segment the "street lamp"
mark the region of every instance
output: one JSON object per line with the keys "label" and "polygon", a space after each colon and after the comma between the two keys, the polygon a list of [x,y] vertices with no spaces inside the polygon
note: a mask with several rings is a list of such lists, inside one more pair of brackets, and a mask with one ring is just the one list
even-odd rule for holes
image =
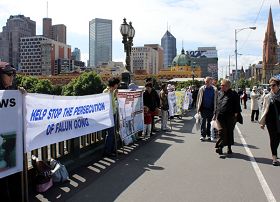
{"label": "street lamp", "polygon": [[255,27],[245,27],[247,28],[235,29],[235,64],[236,66],[235,79],[234,79],[236,83],[237,80],[237,54],[238,56],[237,49],[237,33],[241,31],[246,29],[250,29],[254,30],[257,28]]}
{"label": "street lamp", "polygon": [[126,53],[126,69],[131,73],[130,57],[131,53],[131,48],[133,45],[133,38],[135,34],[135,30],[132,25],[132,22],[129,22],[129,24],[127,24],[126,19],[125,17],[123,20],[123,22],[120,27],[120,31],[123,37],[123,41],[122,42],[124,45],[124,50]]}
{"label": "street lamp", "polygon": [[192,68],[192,85],[194,85],[194,80],[195,74],[194,70],[196,65],[196,62],[192,62],[191,66]]}

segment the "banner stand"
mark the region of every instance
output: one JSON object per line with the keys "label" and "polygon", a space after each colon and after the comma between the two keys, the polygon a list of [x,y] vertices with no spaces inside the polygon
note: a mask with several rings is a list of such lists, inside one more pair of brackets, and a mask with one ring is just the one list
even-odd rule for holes
{"label": "banner stand", "polygon": [[22,197],[26,199],[23,201],[29,201],[29,192],[28,177],[28,164],[27,153],[24,153],[23,156],[23,160],[24,166],[23,164],[22,180],[22,195],[26,196],[24,197]]}
{"label": "banner stand", "polygon": [[[29,201],[29,192],[28,175],[28,160],[27,153],[25,153],[25,131],[24,122],[22,122],[22,127],[23,145],[22,150],[23,148],[23,165],[22,178],[21,176],[22,182],[22,195],[25,197],[22,197],[26,202]],[[24,120],[24,117],[26,113],[25,102],[25,95],[23,95],[22,106],[23,111],[22,112],[22,120]]]}

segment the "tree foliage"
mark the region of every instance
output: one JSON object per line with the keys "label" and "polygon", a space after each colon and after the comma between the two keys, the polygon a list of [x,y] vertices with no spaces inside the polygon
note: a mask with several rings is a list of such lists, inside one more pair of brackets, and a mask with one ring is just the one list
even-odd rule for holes
{"label": "tree foliage", "polygon": [[85,72],[75,79],[73,79],[70,83],[63,87],[62,92],[63,95],[70,95],[74,96],[87,95],[102,93],[102,92],[105,87],[99,75],[94,72]]}
{"label": "tree foliage", "polygon": [[179,90],[183,88],[188,88],[190,86],[196,86],[197,88],[201,86],[202,84],[203,86],[203,82],[202,81],[194,80],[194,82],[191,80],[183,82],[178,82],[176,86],[176,89],[180,89]]}
{"label": "tree foliage", "polygon": [[17,81],[17,85],[22,87],[25,88],[26,91],[30,93],[37,93],[48,94],[52,94],[53,92],[53,87],[50,81],[46,79],[39,79],[35,77],[29,76],[27,76],[17,75],[16,79]]}

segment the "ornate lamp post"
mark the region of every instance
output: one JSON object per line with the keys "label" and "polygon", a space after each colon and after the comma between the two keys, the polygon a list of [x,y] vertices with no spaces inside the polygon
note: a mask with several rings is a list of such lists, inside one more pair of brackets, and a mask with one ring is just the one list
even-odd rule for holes
{"label": "ornate lamp post", "polygon": [[120,27],[120,31],[123,37],[122,43],[124,44],[124,50],[126,53],[126,69],[131,73],[130,57],[131,53],[131,49],[133,45],[133,39],[135,34],[135,30],[132,25],[132,22],[129,22],[129,24],[127,24],[126,19],[125,17],[123,20],[123,22]]}

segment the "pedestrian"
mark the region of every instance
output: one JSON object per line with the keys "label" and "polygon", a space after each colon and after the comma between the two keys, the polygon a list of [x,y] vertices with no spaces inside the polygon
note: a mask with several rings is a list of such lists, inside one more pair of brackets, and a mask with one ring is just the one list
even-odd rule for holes
{"label": "pedestrian", "polygon": [[257,91],[257,86],[254,86],[253,88],[250,96],[251,100],[251,122],[255,122],[254,121],[258,122],[259,114],[259,104],[258,100],[260,96],[260,95]]}
{"label": "pedestrian", "polygon": [[[150,77],[146,79],[146,84],[150,83],[151,85],[151,90],[148,94],[147,88],[145,91],[143,95],[143,98],[144,96],[149,99],[147,100],[146,98],[146,102],[144,97],[144,105],[145,107],[145,101],[146,103],[148,106],[149,104],[151,108],[148,109],[150,110],[152,117],[152,132],[157,132],[158,130],[155,126],[155,116],[157,116],[159,115],[159,111],[160,103],[159,95],[155,89],[153,83],[153,79]],[[150,99],[152,102],[153,103],[147,103],[147,101],[149,102]],[[149,86],[148,88],[150,88]]]}
{"label": "pedestrian", "polygon": [[243,91],[240,87],[238,90],[238,94],[240,99],[240,103],[242,106],[242,99]]}
{"label": "pedestrian", "polygon": [[247,104],[246,106],[247,99],[247,95],[246,90],[243,90],[243,92],[240,98],[244,101],[243,102],[244,109],[247,109]]}
{"label": "pedestrian", "polygon": [[158,93],[153,89],[153,86],[151,82],[147,82],[149,83],[146,83],[145,88],[146,88],[143,94],[143,101],[144,106],[146,106],[151,114],[152,118],[152,132],[157,132],[157,130],[155,128],[155,124],[154,117],[158,115],[159,111],[160,102]]}
{"label": "pedestrian", "polygon": [[117,124],[117,106],[118,108],[117,99],[117,89],[120,83],[120,82],[119,78],[113,77],[108,80],[108,84],[106,88],[107,89],[104,89],[103,93],[109,93],[111,96],[111,100],[113,113],[114,121],[114,126],[110,128],[107,129],[107,135],[105,141],[105,147],[104,156],[116,156],[116,141],[115,132]]}
{"label": "pedestrian", "polygon": [[271,89],[269,93],[265,96],[263,105],[262,110],[262,115],[259,122],[261,125],[261,127],[263,130],[266,124],[269,135],[270,139],[270,144],[272,155],[272,163],[275,167],[280,165],[279,161],[277,161],[277,150],[279,145],[280,139],[280,92],[279,88],[280,82],[279,80],[275,78],[271,78],[269,81],[269,85]]}
{"label": "pedestrian", "polygon": [[168,112],[169,108],[168,101],[168,95],[167,84],[162,84],[160,93],[159,98],[160,96],[160,102],[161,118],[161,130],[165,131],[169,131],[171,130],[167,127],[168,117]]}
{"label": "pedestrian", "polygon": [[192,91],[192,108],[195,108],[196,106],[198,91],[198,90],[196,86],[193,86]]}
{"label": "pedestrian", "polygon": [[212,85],[212,78],[210,77],[206,77],[205,80],[205,85],[202,86],[199,90],[197,98],[197,113],[201,113],[202,120],[201,125],[201,135],[200,140],[205,142],[206,136],[208,141],[211,141],[211,137],[210,139],[211,133],[210,129],[211,127],[211,123],[215,110],[216,110],[217,98],[218,93],[217,88]]}
{"label": "pedestrian", "polygon": [[231,82],[227,79],[223,79],[221,82],[221,90],[219,93],[217,103],[217,109],[214,118],[218,124],[219,128],[218,132],[219,138],[217,141],[215,148],[216,148],[216,152],[221,155],[223,152],[222,150],[224,146],[228,147],[227,153],[232,155],[232,151],[231,147],[234,143],[234,133],[233,133],[236,122],[238,115],[241,111],[240,103],[239,99],[240,99],[237,93],[231,89]]}
{"label": "pedestrian", "polygon": [[148,139],[151,135],[152,118],[152,116],[150,112],[148,107],[144,106],[144,122],[143,137],[148,137]]}
{"label": "pedestrian", "polygon": [[[13,174],[0,179],[0,191],[1,201],[22,201],[21,196],[21,187],[20,183],[19,184],[19,186],[15,186],[16,183],[20,182],[22,176],[22,172],[18,172],[18,173]],[[6,62],[0,62],[0,90],[15,90],[19,89],[23,95],[24,94],[26,93],[25,89],[21,87],[18,88],[15,84],[14,80],[16,76],[16,70],[13,66]],[[8,148],[14,148],[13,150],[10,150],[6,149],[7,154],[8,155],[3,158],[7,158],[9,157],[11,153],[15,152],[14,149],[16,148],[13,146]],[[4,147],[4,143],[3,142],[2,147]],[[16,143],[11,143],[14,144]],[[15,163],[14,161],[13,164]]]}

